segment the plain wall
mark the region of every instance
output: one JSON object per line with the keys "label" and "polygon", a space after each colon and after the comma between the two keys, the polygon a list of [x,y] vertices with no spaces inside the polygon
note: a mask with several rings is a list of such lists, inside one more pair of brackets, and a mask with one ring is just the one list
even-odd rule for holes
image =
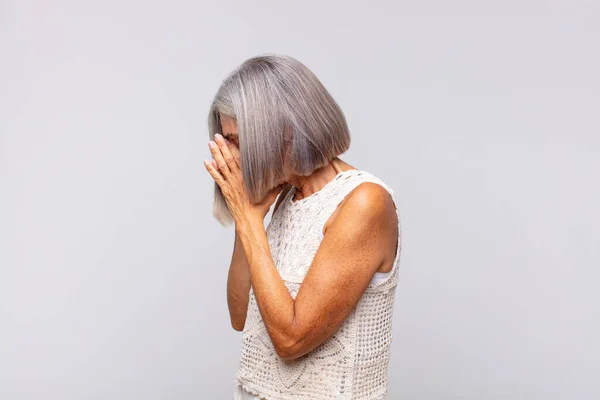
{"label": "plain wall", "polygon": [[233,228],[224,229],[212,217],[213,182],[201,161],[208,157],[206,118],[211,98],[226,75],[248,57],[267,52],[291,54],[313,70],[340,104],[351,128],[352,146],[341,158],[384,179],[397,193],[404,235],[400,281],[396,294],[388,399],[598,399],[600,360],[599,230],[600,178],[600,4],[593,1],[310,1],[104,1],[100,2],[0,0],[0,399],[29,399],[231,399],[242,334],[231,328],[226,301],[226,281],[234,237]]}

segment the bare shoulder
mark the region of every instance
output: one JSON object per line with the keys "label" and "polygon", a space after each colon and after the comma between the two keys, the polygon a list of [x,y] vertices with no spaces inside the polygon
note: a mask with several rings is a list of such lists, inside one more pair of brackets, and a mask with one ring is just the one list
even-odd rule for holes
{"label": "bare shoulder", "polygon": [[348,193],[325,224],[324,228],[324,232],[333,224],[337,222],[342,223],[351,223],[366,226],[374,224],[384,227],[390,225],[390,221],[397,222],[396,207],[390,194],[382,185],[372,182],[363,182]]}
{"label": "bare shoulder", "polygon": [[389,192],[382,185],[372,182],[363,182],[351,191],[339,205],[335,212],[330,217],[322,230],[325,237],[327,230],[345,240],[354,241],[358,247],[358,243],[370,244],[371,248],[379,249],[382,262],[377,271],[383,273],[388,272],[392,269],[399,237],[399,223],[394,200]]}

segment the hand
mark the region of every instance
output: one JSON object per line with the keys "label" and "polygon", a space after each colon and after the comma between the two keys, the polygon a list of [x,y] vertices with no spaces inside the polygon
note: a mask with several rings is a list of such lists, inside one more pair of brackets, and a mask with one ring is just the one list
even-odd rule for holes
{"label": "hand", "polygon": [[239,149],[221,136],[220,134],[215,134],[215,141],[209,141],[209,148],[213,157],[212,161],[204,160],[204,165],[221,190],[236,224],[258,218],[263,221],[271,206],[284,186],[284,184],[278,186],[270,190],[267,194],[259,203],[255,204],[251,203],[242,177],[241,164]]}

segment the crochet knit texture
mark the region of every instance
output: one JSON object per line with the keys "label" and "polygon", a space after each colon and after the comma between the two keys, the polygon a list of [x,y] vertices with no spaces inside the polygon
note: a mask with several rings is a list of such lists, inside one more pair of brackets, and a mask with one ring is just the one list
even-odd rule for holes
{"label": "crochet knit texture", "polygon": [[[397,285],[402,237],[399,212],[396,207],[398,219],[398,244],[391,272],[383,282],[376,284],[370,283],[356,306],[336,331],[316,348],[299,358],[289,361],[283,360],[277,355],[258,308],[253,289],[250,290],[247,316],[243,332],[239,366],[235,378],[235,383],[240,385],[247,391],[267,400],[323,400],[384,399],[387,392],[388,368],[392,338],[392,321],[395,291]],[[363,170],[352,169],[341,172],[320,190],[300,200],[292,201],[296,188],[292,187],[272,216],[266,231],[275,266],[293,298],[295,298],[323,237],[322,230],[324,224],[347,194],[363,182],[374,182],[386,188],[397,207],[393,190],[379,178]]]}

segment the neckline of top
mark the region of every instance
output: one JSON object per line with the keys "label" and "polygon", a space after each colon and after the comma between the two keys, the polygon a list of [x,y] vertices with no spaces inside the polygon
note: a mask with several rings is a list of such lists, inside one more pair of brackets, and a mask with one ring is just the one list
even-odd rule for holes
{"label": "neckline of top", "polygon": [[320,189],[310,195],[299,200],[293,200],[296,192],[296,187],[292,186],[288,200],[288,204],[294,207],[305,204],[315,197],[320,193],[331,187],[337,181],[343,176],[353,173],[357,172],[361,172],[361,170],[354,168],[342,171],[341,171],[332,179],[328,182]]}

